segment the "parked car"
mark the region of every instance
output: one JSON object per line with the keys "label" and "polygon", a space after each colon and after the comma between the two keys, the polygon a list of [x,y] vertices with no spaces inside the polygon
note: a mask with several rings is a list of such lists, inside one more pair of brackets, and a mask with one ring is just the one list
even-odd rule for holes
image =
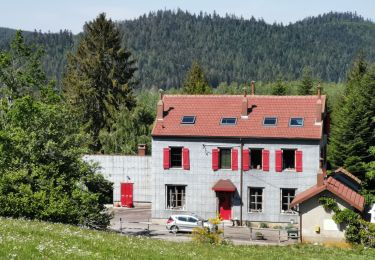
{"label": "parked car", "polygon": [[210,232],[214,228],[212,224],[206,220],[203,219],[196,216],[190,215],[171,215],[168,219],[166,224],[166,228],[171,231],[171,232],[176,233],[180,231],[187,232],[192,232],[193,228],[198,227],[202,227],[202,226],[210,230]]}

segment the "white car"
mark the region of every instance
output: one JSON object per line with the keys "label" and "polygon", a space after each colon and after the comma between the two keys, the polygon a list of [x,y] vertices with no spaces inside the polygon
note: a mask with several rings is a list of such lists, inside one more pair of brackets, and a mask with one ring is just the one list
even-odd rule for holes
{"label": "white car", "polygon": [[204,227],[210,230],[210,232],[214,228],[212,224],[206,220],[200,218],[196,216],[190,215],[171,215],[167,221],[166,226],[167,229],[174,233],[176,233],[180,231],[187,232],[192,232],[193,228],[200,227]]}

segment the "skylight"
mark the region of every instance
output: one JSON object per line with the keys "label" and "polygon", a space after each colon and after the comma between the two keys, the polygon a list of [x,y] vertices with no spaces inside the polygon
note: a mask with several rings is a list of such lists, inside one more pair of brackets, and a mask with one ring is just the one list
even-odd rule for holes
{"label": "skylight", "polygon": [[291,118],[289,124],[291,126],[302,127],[304,124],[304,119],[302,118],[297,117],[295,118]]}
{"label": "skylight", "polygon": [[263,125],[268,126],[275,126],[277,123],[277,118],[275,117],[265,117],[263,123]]}
{"label": "skylight", "polygon": [[221,118],[221,124],[224,125],[235,125],[237,120],[237,118],[233,117],[223,117],[225,118]]}
{"label": "skylight", "polygon": [[196,117],[194,116],[183,116],[181,120],[181,124],[195,124]]}

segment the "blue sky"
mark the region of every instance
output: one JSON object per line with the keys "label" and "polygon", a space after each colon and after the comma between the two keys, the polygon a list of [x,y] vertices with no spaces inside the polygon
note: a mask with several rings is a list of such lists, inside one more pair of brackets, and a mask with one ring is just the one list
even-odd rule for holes
{"label": "blue sky", "polygon": [[356,11],[358,14],[375,21],[375,0],[313,0],[260,0],[256,1],[252,0],[177,0],[59,0],[0,0],[1,11],[0,22],[0,27],[5,27],[26,30],[38,30],[55,32],[61,29],[67,29],[75,33],[82,31],[82,27],[85,21],[93,20],[100,12],[104,12],[114,20],[123,20],[135,18],[142,14],[161,9],[178,9],[187,10],[194,13],[201,11],[211,13],[215,10],[218,14],[223,15],[227,13],[232,14],[246,18],[253,16],[257,18],[262,18],[268,23],[279,22],[287,23],[297,21],[308,16],[312,16],[332,11]]}

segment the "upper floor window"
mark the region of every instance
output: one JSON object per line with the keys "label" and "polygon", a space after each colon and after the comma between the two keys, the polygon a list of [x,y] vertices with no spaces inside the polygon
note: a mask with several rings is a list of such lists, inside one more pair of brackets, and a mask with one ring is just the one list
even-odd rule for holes
{"label": "upper floor window", "polygon": [[264,126],[275,126],[277,123],[277,118],[275,117],[265,117],[263,123]]}
{"label": "upper floor window", "polygon": [[224,125],[235,125],[237,121],[237,118],[233,117],[223,117],[225,118],[221,118],[221,124]]}
{"label": "upper floor window", "polygon": [[282,152],[282,158],[283,166],[282,170],[295,170],[296,166],[295,161],[295,155],[296,149],[283,149]]}
{"label": "upper floor window", "polygon": [[231,148],[220,148],[219,153],[219,167],[222,169],[231,169]]}
{"label": "upper floor window", "polygon": [[171,147],[170,150],[170,167],[175,168],[181,168],[182,166],[182,147]]}
{"label": "upper floor window", "polygon": [[292,126],[300,127],[304,125],[304,119],[299,117],[294,117],[296,118],[290,118],[290,120],[289,125]]}
{"label": "upper floor window", "polygon": [[250,151],[250,169],[254,169],[261,170],[262,168],[262,151],[264,150],[257,148],[251,148]]}
{"label": "upper floor window", "polygon": [[194,116],[183,116],[181,120],[181,124],[195,124],[196,117]]}
{"label": "upper floor window", "polygon": [[248,195],[249,199],[249,204],[248,206],[249,212],[262,212],[263,206],[263,188],[257,188],[249,187]]}
{"label": "upper floor window", "polygon": [[290,205],[293,200],[295,196],[296,189],[281,189],[281,212],[284,213],[289,213],[294,214],[295,212],[291,210]]}

